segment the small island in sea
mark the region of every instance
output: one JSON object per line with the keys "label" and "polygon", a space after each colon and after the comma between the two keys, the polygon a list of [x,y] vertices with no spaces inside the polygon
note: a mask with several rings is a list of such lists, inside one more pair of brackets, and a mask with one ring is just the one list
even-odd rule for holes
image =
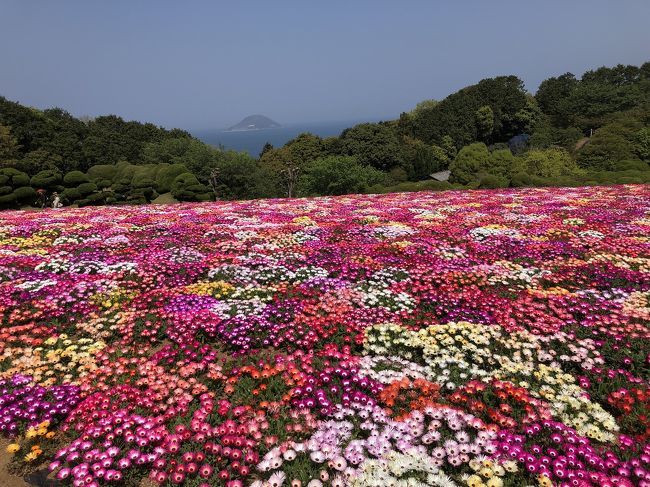
{"label": "small island in sea", "polygon": [[279,128],[282,126],[280,124],[267,117],[263,115],[252,115],[246,117],[241,121],[237,124],[225,130],[228,131],[240,131],[257,130],[273,128]]}

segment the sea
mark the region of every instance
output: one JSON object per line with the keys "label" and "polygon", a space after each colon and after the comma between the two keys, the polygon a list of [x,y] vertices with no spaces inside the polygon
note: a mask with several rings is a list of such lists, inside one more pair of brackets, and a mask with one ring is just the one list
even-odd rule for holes
{"label": "sea", "polygon": [[256,159],[267,141],[277,148],[281,147],[287,142],[302,133],[308,132],[321,137],[338,136],[345,129],[364,122],[374,122],[379,120],[357,120],[352,121],[309,123],[283,125],[282,127],[256,130],[235,131],[215,130],[196,131],[192,134],[205,143],[230,149],[247,152]]}

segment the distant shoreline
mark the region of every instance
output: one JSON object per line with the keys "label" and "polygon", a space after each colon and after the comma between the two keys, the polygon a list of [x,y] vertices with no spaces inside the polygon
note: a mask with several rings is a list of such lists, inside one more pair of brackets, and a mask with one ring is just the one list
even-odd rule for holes
{"label": "distant shoreline", "polygon": [[248,132],[265,130],[269,130],[283,128],[282,126],[278,126],[276,127],[255,128],[237,129],[225,129],[221,131],[223,132]]}

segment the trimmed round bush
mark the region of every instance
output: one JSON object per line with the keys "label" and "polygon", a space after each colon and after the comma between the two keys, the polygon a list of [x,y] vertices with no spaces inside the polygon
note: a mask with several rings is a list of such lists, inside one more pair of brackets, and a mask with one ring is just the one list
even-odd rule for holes
{"label": "trimmed round bush", "polygon": [[16,194],[12,192],[12,193],[0,196],[0,204],[3,205],[8,205],[16,202],[17,200]]}
{"label": "trimmed round bush", "polygon": [[30,185],[30,178],[27,173],[22,172],[18,174],[16,174],[11,178],[12,186],[17,187],[25,187]]}
{"label": "trimmed round bush", "polygon": [[93,183],[89,182],[88,183],[84,183],[78,186],[77,189],[84,196],[92,193],[96,191],[97,191],[97,185]]}
{"label": "trimmed round bush", "polygon": [[112,185],[112,181],[107,179],[101,179],[103,180],[98,180],[96,183],[97,187],[101,190],[101,189],[110,188]]}
{"label": "trimmed round bush", "polygon": [[83,197],[82,193],[77,189],[79,188],[67,188],[62,192],[61,196],[65,199],[66,199],[70,201],[75,201],[80,199]]}
{"label": "trimmed round bush", "polygon": [[26,201],[33,202],[37,195],[36,191],[32,187],[28,186],[23,186],[15,189],[13,193],[16,197],[17,201],[21,201],[22,202]]}
{"label": "trimmed round bush", "polygon": [[96,165],[89,168],[87,172],[88,175],[91,180],[109,180],[111,181],[115,179],[118,170],[117,166],[113,165]]}
{"label": "trimmed round bush", "polygon": [[0,189],[0,195],[4,195],[12,193],[13,189],[11,186],[1,186]]}
{"label": "trimmed round bush", "polygon": [[4,168],[0,170],[0,185],[7,185],[13,187],[13,188],[25,186],[29,186],[30,182],[29,176],[24,172],[18,170],[14,168]]}
{"label": "trimmed round bush", "polygon": [[82,172],[77,170],[78,171],[72,171],[66,174],[63,179],[65,186],[70,187],[76,187],[84,183],[89,182],[89,178],[86,174]]}
{"label": "trimmed round bush", "polygon": [[57,171],[51,170],[43,170],[38,173],[31,178],[30,184],[33,188],[40,189],[54,189],[58,190],[58,188],[63,180],[61,173]]}
{"label": "trimmed round bush", "polygon": [[156,188],[159,193],[164,193],[172,190],[172,185],[176,177],[182,174],[189,172],[186,166],[182,164],[165,164],[158,172],[156,178]]}

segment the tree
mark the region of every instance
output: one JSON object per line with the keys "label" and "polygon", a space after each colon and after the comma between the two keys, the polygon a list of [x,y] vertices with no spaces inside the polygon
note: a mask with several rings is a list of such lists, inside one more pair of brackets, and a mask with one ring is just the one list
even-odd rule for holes
{"label": "tree", "polygon": [[325,156],[326,153],[323,141],[321,138],[310,133],[302,133],[295,138],[287,142],[284,147],[289,149],[293,158],[301,165],[311,161]]}
{"label": "tree", "polygon": [[485,105],[476,110],[476,122],[478,134],[479,139],[487,143],[491,140],[491,136],[494,129],[494,113],[492,109],[489,105]]}
{"label": "tree", "polygon": [[16,167],[29,174],[35,174],[43,170],[48,170],[59,171],[64,164],[61,156],[57,154],[51,153],[43,149],[38,149],[28,153],[21,159],[16,162]]}
{"label": "tree", "polygon": [[447,156],[448,160],[452,160],[456,157],[457,153],[457,149],[452,138],[448,134],[442,137],[440,146],[445,152]]}
{"label": "tree", "polygon": [[260,161],[261,165],[276,175],[286,190],[286,196],[290,198],[295,195],[295,191],[301,172],[302,168],[299,160],[294,157],[289,148],[285,146],[279,149],[272,149],[265,154]]}
{"label": "tree", "polygon": [[566,73],[558,77],[552,77],[545,80],[541,83],[535,96],[535,98],[542,112],[549,116],[553,125],[563,128],[568,127],[571,122],[572,117],[571,106],[571,99],[579,83],[575,76],[571,73]]}
{"label": "tree", "polygon": [[466,184],[476,179],[478,174],[482,168],[486,167],[490,156],[487,146],[483,143],[476,143],[466,146],[461,149],[456,157],[449,166],[451,173],[450,181],[462,184]]}
{"label": "tree", "polygon": [[496,141],[504,141],[520,132],[516,115],[521,110],[525,108],[527,103],[527,97],[521,80],[514,76],[500,76],[500,77],[484,79],[475,85],[469,86],[451,94],[434,107],[423,111],[413,118],[411,125],[413,135],[429,144],[442,144],[442,140],[445,135],[450,136],[456,147],[461,147],[477,140],[478,136],[477,112],[484,106],[490,106],[493,113],[493,122],[492,139]]}
{"label": "tree", "polygon": [[636,154],[641,159],[646,161],[650,161],[650,127],[646,127],[641,129],[636,133],[634,145],[634,150]]}
{"label": "tree", "polygon": [[[599,170],[612,170],[615,164],[620,161],[638,159],[636,151],[635,138],[638,131],[635,127],[634,121],[616,122],[608,124],[596,131],[593,136],[589,139],[588,143],[577,152],[577,161],[581,167]],[[632,124],[631,128],[628,124]]]}
{"label": "tree", "polygon": [[384,180],[385,175],[380,171],[369,166],[360,164],[353,157],[341,156],[330,156],[325,158],[312,161],[306,165],[301,181],[302,191],[308,195],[338,195],[364,192],[367,188]]}
{"label": "tree", "polygon": [[274,148],[272,144],[268,142],[266,142],[263,147],[262,150],[259,155],[259,158],[261,158],[265,153]]}
{"label": "tree", "polygon": [[339,155],[354,157],[359,163],[369,165],[379,170],[388,171],[395,167],[404,165],[404,159],[400,139],[396,130],[384,124],[378,123],[364,123],[345,130],[340,135],[335,152]]}
{"label": "tree", "polygon": [[441,147],[434,145],[428,145],[421,141],[410,137],[404,137],[404,153],[405,165],[408,171],[408,178],[412,180],[417,181],[429,178],[432,173],[446,168],[450,162],[446,152]]}
{"label": "tree", "polygon": [[502,149],[496,150],[490,153],[487,165],[484,169],[491,175],[510,178],[512,174],[515,158],[509,149]]}
{"label": "tree", "polygon": [[12,136],[10,127],[4,125],[0,125],[0,164],[5,166],[15,164],[16,160],[19,156],[19,146],[16,139]]}
{"label": "tree", "polygon": [[561,148],[548,148],[550,149],[532,150],[525,154],[522,159],[525,165],[527,174],[548,178],[555,178],[565,176],[572,176],[580,172],[575,162],[567,151]]}

